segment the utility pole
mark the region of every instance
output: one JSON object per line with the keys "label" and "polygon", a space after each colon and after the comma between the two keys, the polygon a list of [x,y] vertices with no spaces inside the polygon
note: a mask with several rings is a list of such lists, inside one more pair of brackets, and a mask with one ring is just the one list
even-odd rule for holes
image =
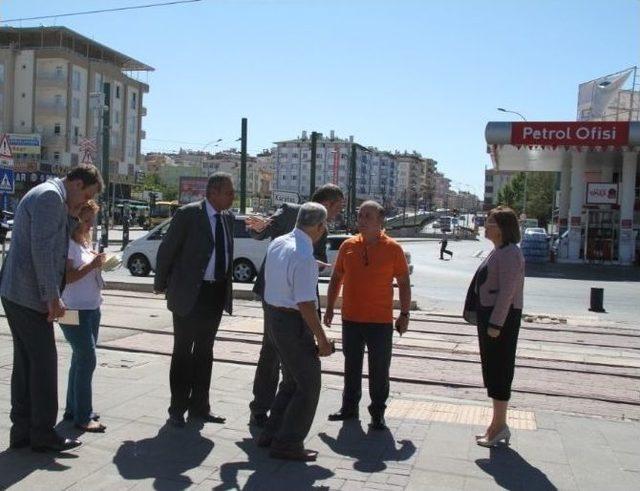
{"label": "utility pole", "polygon": [[313,195],[316,188],[316,156],[318,133],[314,131],[311,134],[311,150],[310,173],[310,177],[309,200]]}
{"label": "utility pole", "polygon": [[356,207],[356,185],[357,181],[356,176],[356,160],[357,162],[356,144],[352,142],[351,149],[349,172],[348,197],[348,225],[352,225],[355,223]]}
{"label": "utility pole", "polygon": [[108,246],[109,208],[110,167],[109,162],[110,138],[110,83],[106,82],[103,84],[104,102],[102,117],[102,163],[101,168],[104,184],[104,189],[102,199],[103,203],[102,210],[102,234],[101,239],[100,252],[104,251]]}
{"label": "utility pole", "polygon": [[241,123],[241,148],[240,189],[240,214],[246,214],[246,185],[247,163],[247,118],[242,118]]}

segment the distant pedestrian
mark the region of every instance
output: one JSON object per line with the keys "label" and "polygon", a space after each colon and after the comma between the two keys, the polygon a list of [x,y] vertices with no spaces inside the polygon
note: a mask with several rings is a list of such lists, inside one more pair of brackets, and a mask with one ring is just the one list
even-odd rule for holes
{"label": "distant pedestrian", "polygon": [[[270,409],[275,397],[279,379],[280,365],[274,346],[267,334],[267,328],[266,324],[268,316],[264,314],[264,328],[262,345],[253,383],[253,393],[254,397],[249,406],[251,411],[250,423],[260,427],[266,423],[267,413]],[[274,214],[271,218],[265,219],[255,216],[248,217],[246,222],[253,238],[257,240],[269,239],[273,240],[294,230],[301,204],[284,203]],[[342,190],[334,184],[326,184],[316,189],[310,201],[322,204],[327,209],[327,220],[332,221],[342,210],[344,202],[344,196]],[[327,259],[326,245],[327,237],[327,231],[314,243],[314,257],[322,263],[326,263]],[[264,300],[265,283],[264,278],[265,260],[257,276],[253,291]]]}
{"label": "distant pedestrian", "polygon": [[453,255],[452,251],[447,250],[448,240],[446,234],[443,234],[443,235],[440,242],[440,259],[444,261],[444,254],[448,254],[449,255],[449,259],[451,259]]}
{"label": "distant pedestrian", "polygon": [[78,325],[63,322],[59,322],[63,332],[72,349],[72,355],[69,371],[64,419],[74,421],[76,427],[87,432],[105,432],[106,426],[98,422],[99,416],[93,412],[92,401],[92,379],[96,364],[96,349],[101,315],[102,291],[104,284],[100,271],[105,259],[105,253],[99,254],[92,249],[90,232],[100,207],[91,200],[80,208],[78,216],[79,223],[72,234],[69,243],[66,276],[66,286],[61,297],[68,309],[78,311]]}
{"label": "distant pedestrian", "polygon": [[99,172],[93,165],[81,165],[71,169],[64,179],[54,178],[31,189],[18,204],[12,235],[12,244],[0,274],[0,295],[13,340],[13,369],[11,381],[11,416],[10,447],[17,448],[28,446],[37,451],[65,451],[80,445],[80,441],[60,436],[54,428],[58,410],[57,375],[57,352],[54,338],[53,321],[64,315],[66,309],[60,295],[64,287],[69,238],[69,214],[77,214],[79,208],[103,189],[103,181]]}
{"label": "distant pedestrian", "polygon": [[271,457],[289,460],[314,461],[318,453],[304,448],[304,441],[311,427],[316,412],[321,386],[321,373],[319,356],[329,356],[333,351],[322,327],[317,311],[317,292],[318,266],[313,255],[313,243],[318,241],[325,233],[327,212],[324,206],[311,201],[301,206],[294,231],[277,238],[269,246],[266,259],[264,303],[267,333],[282,365],[283,376],[265,428],[257,442],[259,446],[271,447]]}
{"label": "distant pedestrian", "polygon": [[205,199],[184,206],[178,209],[158,250],[154,289],[156,293],[166,292],[167,304],[173,315],[174,342],[169,376],[170,380],[171,400],[169,408],[169,423],[177,427],[185,427],[184,413],[188,411],[190,417],[214,423],[224,423],[226,419],[211,412],[210,391],[213,357],[213,346],[223,312],[232,313],[232,285],[234,217],[228,210],[234,201],[234,190],[231,175],[217,172],[208,179]]}
{"label": "distant pedestrian", "polygon": [[384,208],[375,201],[365,201],[358,211],[357,224],[360,234],[343,242],[340,248],[328,290],[324,325],[330,327],[333,317],[335,303],[343,284],[342,321],[342,342],[344,358],[344,385],[341,409],[328,417],[330,421],[340,421],[358,418],[361,394],[363,360],[365,345],[368,353],[368,360],[371,428],[375,430],[386,430],[386,425],[384,417],[389,390],[389,374],[392,352],[392,341],[394,324],[393,305],[393,281],[397,280],[401,309],[400,314],[395,320],[395,327],[401,336],[408,329],[411,292],[408,264],[402,248],[398,243],[383,232]]}
{"label": "distant pedestrian", "polygon": [[464,319],[477,325],[483,380],[489,396],[493,401],[493,418],[485,433],[475,437],[478,445],[489,447],[496,446],[501,440],[509,443],[510,431],[507,425],[507,412],[514,372],[517,343],[522,314],[524,277],[524,259],[521,251],[517,244],[520,240],[520,233],[517,216],[512,209],[504,207],[497,207],[490,211],[485,224],[485,236],[494,243],[494,248],[478,268],[469,287],[465,303]]}

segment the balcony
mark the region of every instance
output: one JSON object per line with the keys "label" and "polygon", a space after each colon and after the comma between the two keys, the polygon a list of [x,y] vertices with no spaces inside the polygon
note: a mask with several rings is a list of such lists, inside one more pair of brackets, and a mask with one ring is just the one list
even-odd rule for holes
{"label": "balcony", "polygon": [[144,117],[147,116],[147,108],[144,106],[143,105],[140,109],[140,117]]}
{"label": "balcony", "polygon": [[146,131],[144,130],[140,130],[139,134],[139,138],[142,139],[146,139]]}

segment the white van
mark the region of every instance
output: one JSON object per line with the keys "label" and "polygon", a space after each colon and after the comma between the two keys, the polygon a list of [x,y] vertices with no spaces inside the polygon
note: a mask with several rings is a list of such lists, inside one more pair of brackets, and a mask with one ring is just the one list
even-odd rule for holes
{"label": "white van", "polygon": [[[245,225],[245,216],[235,216],[234,231],[234,247],[233,280],[239,282],[251,282],[256,276],[266,252],[269,240],[259,241],[251,238],[250,234]],[[145,236],[133,241],[125,248],[122,259],[123,265],[127,267],[133,276],[148,276],[150,272],[155,270],[158,248],[171,223],[170,218],[148,232]]]}

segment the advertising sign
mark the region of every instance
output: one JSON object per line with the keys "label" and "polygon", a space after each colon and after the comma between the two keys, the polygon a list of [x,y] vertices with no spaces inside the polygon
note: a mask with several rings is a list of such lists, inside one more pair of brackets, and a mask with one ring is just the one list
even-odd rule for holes
{"label": "advertising sign", "polygon": [[41,136],[38,134],[7,134],[8,139],[12,152],[16,154],[21,154],[40,155],[41,151]]}
{"label": "advertising sign", "polygon": [[586,204],[618,204],[618,183],[587,183]]}
{"label": "advertising sign", "polygon": [[181,176],[179,184],[179,203],[184,204],[200,200],[205,198],[208,179],[207,177],[189,177]]}
{"label": "advertising sign", "polygon": [[561,146],[623,146],[629,143],[629,122],[600,122],[514,122],[511,126],[511,144],[516,145]]}

